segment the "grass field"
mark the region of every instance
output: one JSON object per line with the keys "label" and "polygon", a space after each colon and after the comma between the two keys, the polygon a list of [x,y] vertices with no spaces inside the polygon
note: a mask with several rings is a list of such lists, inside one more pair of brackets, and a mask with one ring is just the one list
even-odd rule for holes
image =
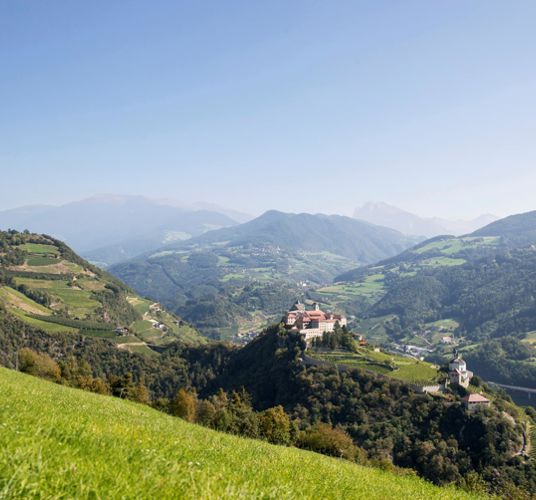
{"label": "grass field", "polygon": [[535,461],[536,459],[536,425],[531,425],[530,428],[530,443],[531,441],[530,455]]}
{"label": "grass field", "polygon": [[105,283],[96,279],[90,278],[79,278],[76,282],[79,287],[85,290],[94,291],[101,291],[105,290]]}
{"label": "grass field", "polygon": [[[150,307],[153,302],[148,300],[137,297],[127,297],[128,301],[143,318],[129,325],[129,329],[138,337],[144,341],[153,344],[165,344],[174,341],[178,338],[187,342],[197,343],[206,341],[195,329],[186,324],[178,325],[175,318],[170,314],[164,310],[157,312],[151,311]],[[161,330],[154,328],[151,319],[165,324],[168,331],[164,334]]]}
{"label": "grass field", "polygon": [[435,381],[438,376],[438,372],[436,368],[429,363],[413,359],[382,352],[375,352],[369,348],[359,348],[357,353],[351,353],[347,351],[325,351],[312,353],[313,357],[332,363],[339,364],[351,367],[361,368],[378,373],[407,382],[422,383],[430,383]]}
{"label": "grass field", "polygon": [[536,345],[536,331],[531,332],[527,333],[522,341],[523,342],[533,345]]}
{"label": "grass field", "polygon": [[457,499],[474,498],[460,491],[436,487],[415,477],[405,477],[292,448],[286,448],[215,432],[160,413],[150,408],[126,401],[79,391],[1,368],[0,373],[0,497],[6,499],[31,498],[66,498],[137,499],[171,498],[202,499],[232,498],[281,499],[285,498],[412,499]]}
{"label": "grass field", "polygon": [[59,254],[59,250],[56,246],[52,245],[42,244],[30,243],[26,243],[17,247],[28,253],[39,254],[45,254],[57,255]]}

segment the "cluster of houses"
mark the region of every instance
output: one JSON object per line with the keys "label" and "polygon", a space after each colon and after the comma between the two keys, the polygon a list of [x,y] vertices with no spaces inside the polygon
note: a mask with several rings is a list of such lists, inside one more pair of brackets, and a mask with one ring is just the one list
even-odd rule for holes
{"label": "cluster of houses", "polygon": [[[456,351],[454,356],[450,361],[448,367],[448,378],[443,384],[414,385],[414,389],[423,393],[437,393],[442,392],[450,385],[463,387],[467,389],[473,376],[473,372],[467,369],[467,364]],[[492,402],[482,395],[475,393],[471,393],[462,398],[462,402],[468,411],[473,411],[479,408],[489,406]]]}

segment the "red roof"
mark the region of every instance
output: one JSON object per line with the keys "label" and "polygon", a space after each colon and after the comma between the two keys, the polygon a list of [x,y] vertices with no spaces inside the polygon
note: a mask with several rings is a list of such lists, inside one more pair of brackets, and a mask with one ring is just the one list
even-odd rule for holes
{"label": "red roof", "polygon": [[465,401],[469,403],[481,403],[490,402],[488,399],[483,396],[479,394],[470,394],[464,398],[463,397],[463,401]]}

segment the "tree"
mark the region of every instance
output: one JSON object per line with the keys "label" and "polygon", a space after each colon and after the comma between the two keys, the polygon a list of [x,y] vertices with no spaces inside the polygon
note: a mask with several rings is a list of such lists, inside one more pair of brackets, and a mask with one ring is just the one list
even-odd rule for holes
{"label": "tree", "polygon": [[171,413],[189,422],[193,422],[196,420],[197,408],[197,395],[193,392],[191,392],[181,387],[177,392],[170,405]]}
{"label": "tree", "polygon": [[143,383],[138,383],[140,384],[135,385],[128,390],[127,398],[133,401],[135,401],[143,404],[150,405],[151,401],[150,394],[147,388]]}

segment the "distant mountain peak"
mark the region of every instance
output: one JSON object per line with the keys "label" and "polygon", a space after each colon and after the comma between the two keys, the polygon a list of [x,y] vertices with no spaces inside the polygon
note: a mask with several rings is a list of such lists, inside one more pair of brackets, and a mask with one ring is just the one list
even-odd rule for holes
{"label": "distant mountain peak", "polygon": [[354,218],[364,220],[374,224],[390,227],[408,235],[415,235],[431,237],[443,234],[450,234],[459,235],[469,233],[498,219],[490,214],[483,215],[471,220],[452,220],[435,217],[422,217],[384,202],[378,201],[370,201],[355,210],[354,214]]}

